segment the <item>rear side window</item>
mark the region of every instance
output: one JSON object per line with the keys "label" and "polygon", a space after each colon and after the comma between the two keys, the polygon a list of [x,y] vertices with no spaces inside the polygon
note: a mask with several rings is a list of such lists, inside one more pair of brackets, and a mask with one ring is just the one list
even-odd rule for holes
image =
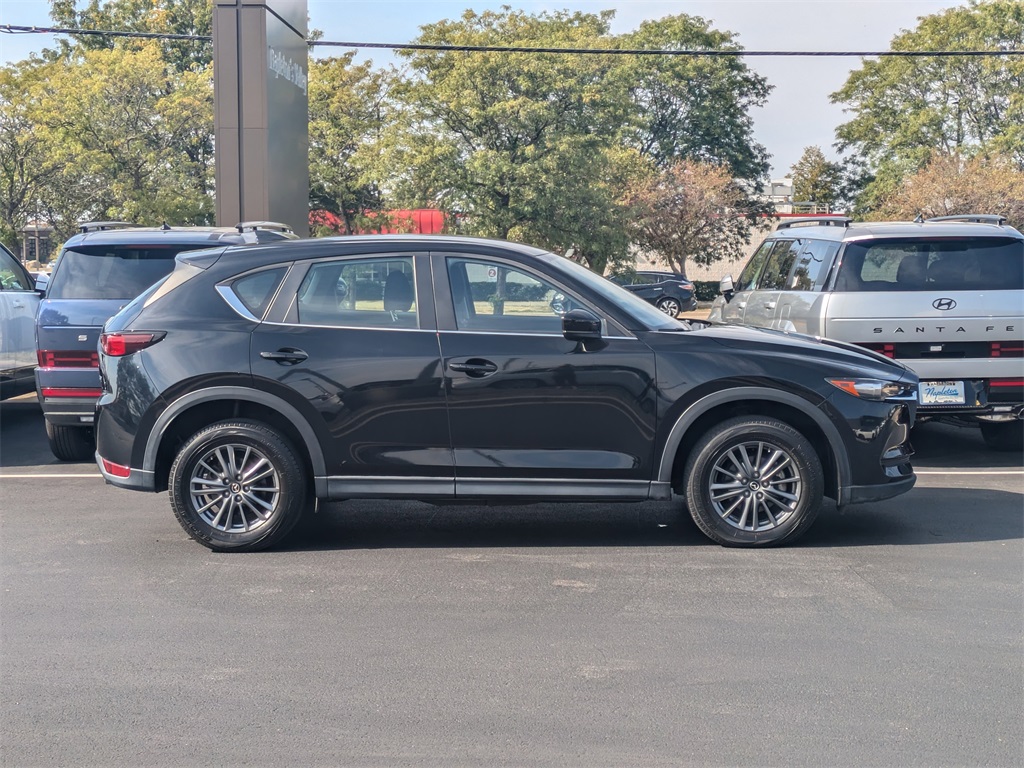
{"label": "rear side window", "polygon": [[805,291],[821,291],[827,279],[831,263],[839,247],[839,243],[835,242],[816,240],[808,240],[801,251],[786,286],[786,290]]}
{"label": "rear side window", "polygon": [[299,289],[296,304],[298,323],[305,325],[377,328],[418,328],[413,258],[404,256],[354,260],[342,260],[318,263],[311,267]]}
{"label": "rear side window", "polygon": [[1024,290],[1024,241],[1014,238],[939,238],[906,240],[892,239],[847,243],[836,284],[836,290],[855,291],[901,291]]}
{"label": "rear side window", "polygon": [[190,247],[81,246],[64,251],[47,289],[47,298],[66,299],[133,299],[156,282],[170,273],[174,267],[174,256]]}

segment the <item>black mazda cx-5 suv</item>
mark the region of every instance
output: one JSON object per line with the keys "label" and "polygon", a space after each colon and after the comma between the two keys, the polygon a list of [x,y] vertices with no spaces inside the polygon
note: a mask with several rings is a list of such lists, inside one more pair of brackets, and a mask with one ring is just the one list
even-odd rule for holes
{"label": "black mazda cx-5 suv", "polygon": [[[916,405],[917,377],[897,361],[849,345],[779,332],[681,322],[564,257],[507,242],[449,237],[375,236],[298,241],[182,253],[174,271],[108,321],[99,344],[103,390],[97,412],[97,461],[108,483],[140,491],[169,491],[172,509],[189,536],[213,550],[258,550],[280,541],[316,499],[405,498],[433,501],[636,501],[681,496],[698,526],[713,540],[731,546],[761,546],[793,541],[811,526],[827,494],[841,506],[896,496],[914,486],[908,437]],[[554,295],[564,296],[560,312],[550,306]]]}

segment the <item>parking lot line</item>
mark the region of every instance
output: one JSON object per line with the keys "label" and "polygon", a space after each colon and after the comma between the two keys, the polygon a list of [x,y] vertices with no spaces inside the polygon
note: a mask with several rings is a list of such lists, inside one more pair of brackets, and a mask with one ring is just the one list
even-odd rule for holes
{"label": "parking lot line", "polygon": [[915,469],[915,474],[920,475],[1019,475],[1024,474],[1024,469],[1002,470],[919,470]]}
{"label": "parking lot line", "polygon": [[83,473],[79,474],[63,473],[43,473],[21,474],[12,474],[0,473],[0,479],[22,479],[51,478],[103,478],[99,473]]}

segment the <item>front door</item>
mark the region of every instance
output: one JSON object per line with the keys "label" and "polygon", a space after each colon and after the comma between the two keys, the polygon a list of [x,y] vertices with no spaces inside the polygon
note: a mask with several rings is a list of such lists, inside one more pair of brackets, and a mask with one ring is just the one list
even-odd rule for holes
{"label": "front door", "polygon": [[299,401],[306,413],[315,412],[316,430],[322,436],[331,497],[452,495],[454,491],[453,466],[438,343],[436,334],[427,257],[400,253],[350,256],[313,262],[303,275],[292,275],[285,283],[274,307],[287,307],[286,313],[273,322],[274,313],[252,333],[251,370],[258,386]]}
{"label": "front door", "polygon": [[[495,257],[433,253],[432,258],[440,337],[459,496],[498,495],[535,497],[646,498],[652,476],[655,421],[654,355],[642,342],[623,331],[611,331],[601,343],[587,348],[562,336],[560,313],[580,306],[601,314],[578,299],[571,290],[530,268]],[[556,310],[551,304],[558,293],[564,297]]]}
{"label": "front door", "polygon": [[6,375],[32,368],[36,363],[34,332],[35,317],[40,297],[35,292],[31,277],[6,248],[0,245],[0,374]]}

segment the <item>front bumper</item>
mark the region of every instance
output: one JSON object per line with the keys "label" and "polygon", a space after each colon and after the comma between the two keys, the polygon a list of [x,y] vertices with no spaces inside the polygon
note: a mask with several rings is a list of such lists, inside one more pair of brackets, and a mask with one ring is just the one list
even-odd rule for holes
{"label": "front bumper", "polygon": [[911,490],[916,483],[916,475],[912,474],[903,478],[886,484],[850,486],[840,488],[837,506],[842,507],[848,505],[879,501],[895,497]]}

